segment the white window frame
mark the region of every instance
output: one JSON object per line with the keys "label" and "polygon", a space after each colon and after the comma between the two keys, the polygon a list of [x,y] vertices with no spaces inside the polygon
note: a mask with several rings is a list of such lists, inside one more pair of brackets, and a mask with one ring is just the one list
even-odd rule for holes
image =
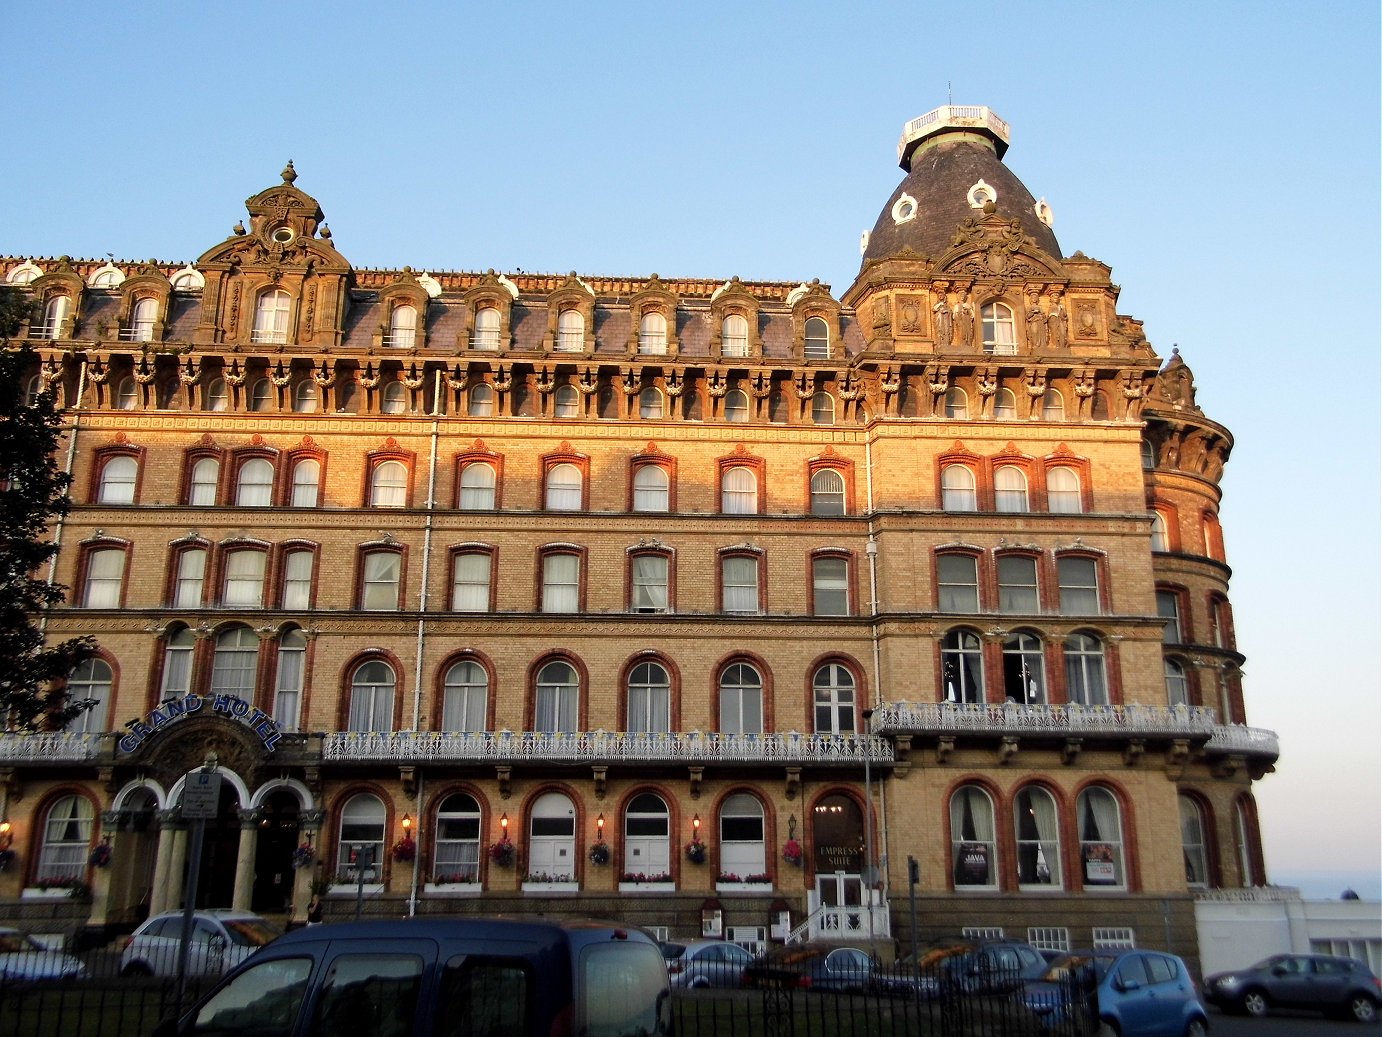
{"label": "white window frame", "polygon": [[392,666],[380,659],[365,661],[357,666],[352,674],[347,729],[354,732],[388,732],[392,730],[397,687],[397,676]]}
{"label": "white window frame", "polygon": [[126,550],[116,547],[102,547],[90,550],[86,562],[85,584],[82,602],[84,608],[120,608],[126,564]]}
{"label": "white window frame", "polygon": [[273,505],[274,466],[269,460],[262,458],[249,458],[241,463],[236,474],[236,483],[235,506],[240,507],[268,507]]}
{"label": "white window frame", "polygon": [[544,502],[545,511],[582,511],[584,491],[584,476],[579,466],[570,462],[562,462],[550,465],[546,472]]}
{"label": "white window frame", "polygon": [[665,355],[668,350],[668,319],[659,311],[650,311],[644,313],[640,319],[639,326],[637,352],[642,355]]}
{"label": "white window frame", "polygon": [[203,607],[205,588],[205,577],[209,552],[206,548],[195,547],[181,550],[177,555],[176,569],[171,606],[180,609],[197,609]]}
{"label": "white window frame", "polygon": [[1059,466],[1048,469],[1046,477],[1047,501],[1047,512],[1062,514],[1077,514],[1083,512],[1083,502],[1081,482],[1078,472],[1074,469],[1067,466]]}
{"label": "white window frame", "polygon": [[654,552],[645,552],[631,555],[631,610],[640,613],[665,613],[669,611],[670,558],[666,554]]}
{"label": "white window frame", "polygon": [[967,464],[951,463],[943,467],[941,473],[941,482],[942,510],[950,512],[972,512],[977,510],[977,483],[975,470]]}
{"label": "white window frame", "polygon": [[97,504],[125,505],[134,503],[138,474],[138,460],[132,456],[122,454],[109,457],[103,462],[98,490]]}
{"label": "white window frame", "polygon": [[441,730],[447,732],[480,732],[487,729],[487,702],[489,682],[488,673],[480,663],[472,659],[458,661],[448,668],[444,679],[442,721]]}
{"label": "white window frame", "polygon": [[453,566],[451,611],[481,613],[490,611],[492,590],[493,560],[492,552],[481,550],[462,550],[453,555]]}
{"label": "white window frame", "polygon": [[559,614],[576,613],[580,611],[581,555],[570,551],[547,551],[542,556],[542,591],[541,612]]}
{"label": "white window frame", "polygon": [[497,475],[494,465],[484,461],[472,461],[464,464],[461,471],[458,505],[459,510],[468,511],[494,510],[496,497]]}
{"label": "white window frame", "polygon": [[1016,323],[1012,308],[1005,303],[991,302],[983,305],[981,309],[981,324],[983,335],[983,353],[991,355],[1017,355]]}
{"label": "white window frame", "polygon": [[311,594],[314,572],[315,554],[311,549],[299,548],[286,551],[283,557],[283,573],[282,608],[286,610],[305,611],[311,607]]}
{"label": "white window frame", "polygon": [[1029,512],[1029,496],[1027,475],[1021,468],[1014,465],[1001,465],[994,472],[995,510],[1000,513],[1014,514]]}
{"label": "white window frame", "polygon": [[812,516],[842,516],[846,514],[846,482],[843,474],[839,469],[823,467],[812,473],[810,481],[810,506]]}
{"label": "white window frame", "polygon": [[723,612],[735,614],[759,614],[762,610],[760,579],[761,560],[757,555],[734,554],[721,556],[721,588]]}
{"label": "white window frame", "polygon": [[730,664],[723,669],[718,679],[719,697],[719,731],[724,734],[759,734],[763,732],[764,714],[764,686],[762,676],[756,668],[748,663],[739,662]]}
{"label": "white window frame", "polygon": [[[985,789],[973,784],[958,787],[951,796],[948,807],[950,821],[952,882],[956,891],[998,889],[998,863],[996,855],[996,811],[992,798]],[[976,870],[980,859],[985,863],[985,874],[980,880]],[[966,818],[970,827],[968,832],[965,827]]]}
{"label": "white window frame", "polygon": [[362,559],[361,594],[360,609],[367,611],[396,611],[400,608],[401,572],[402,555],[392,550],[374,550],[365,552]]}
{"label": "white window frame", "polygon": [[544,733],[573,733],[577,731],[579,722],[580,678],[577,669],[568,662],[558,660],[546,663],[538,673],[535,690],[534,731]]}
{"label": "white window frame", "polygon": [[371,471],[370,490],[370,507],[402,508],[407,506],[408,484],[408,474],[407,467],[401,460],[389,459],[378,462]]}
{"label": "white window frame", "polygon": [[729,314],[722,320],[721,335],[721,356],[737,358],[749,356],[749,326],[746,318],[739,314]]}
{"label": "white window frame", "polygon": [[634,471],[633,484],[633,511],[643,513],[666,513],[670,508],[670,473],[664,465],[652,463],[645,463],[637,466]]}
{"label": "white window frame", "polygon": [[474,350],[495,351],[500,349],[500,340],[502,320],[499,310],[492,306],[484,306],[476,310],[471,345]]}
{"label": "white window frame", "polygon": [[1090,634],[1082,632],[1074,632],[1065,639],[1063,650],[1065,665],[1067,699],[1072,703],[1089,706],[1108,705],[1108,684],[1106,650],[1102,641]]}
{"label": "white window frame", "polygon": [[813,614],[819,616],[847,616],[851,614],[850,599],[849,559],[838,555],[820,555],[812,558],[812,596]]}
{"label": "white window frame", "polygon": [[721,514],[755,515],[759,510],[759,495],[758,474],[753,467],[743,465],[736,465],[724,469],[721,478]]}
{"label": "white window frame", "polygon": [[256,300],[255,313],[251,337],[253,343],[287,343],[289,321],[291,309],[291,297],[287,291],[280,289],[270,289],[261,293]]}
{"label": "white window frame", "polygon": [[307,638],[301,630],[293,629],[284,632],[279,640],[276,665],[273,713],[275,721],[283,731],[299,731],[301,722],[300,714],[304,685],[307,647]]}
{"label": "white window frame", "polygon": [[246,608],[257,609],[263,607],[267,552],[257,548],[238,548],[224,554],[225,568],[223,581],[222,606],[226,608]]}
{"label": "white window frame", "polygon": [[[979,581],[979,559],[973,555],[956,552],[942,552],[937,557],[938,610],[947,613],[973,614],[980,610]],[[957,571],[960,563],[964,563],[965,570],[963,574]],[[964,580],[958,579],[961,575],[966,576]]]}
{"label": "white window frame", "polygon": [[812,678],[813,698],[813,715],[816,734],[825,735],[848,735],[856,733],[856,683],[853,673],[840,663],[828,663],[817,668]]}
{"label": "white window frame", "polygon": [[1038,559],[1028,555],[1012,554],[999,554],[996,560],[997,585],[999,598],[998,611],[1003,613],[1036,614],[1040,612],[1040,599],[1038,579]]}

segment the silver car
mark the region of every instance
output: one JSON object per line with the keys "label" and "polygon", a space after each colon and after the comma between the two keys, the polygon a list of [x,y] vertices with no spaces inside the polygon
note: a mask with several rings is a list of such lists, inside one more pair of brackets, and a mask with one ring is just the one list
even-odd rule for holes
{"label": "silver car", "polygon": [[[228,971],[280,935],[281,931],[256,914],[233,910],[214,909],[195,912],[188,956],[187,974],[192,975],[218,975]],[[177,973],[184,912],[176,911],[151,917],[139,927],[129,939],[121,956],[121,974],[171,976]]]}
{"label": "silver car", "polygon": [[36,980],[82,978],[86,975],[86,967],[81,961],[59,950],[48,949],[28,935],[15,928],[0,927],[0,980]]}
{"label": "silver car", "polygon": [[753,955],[738,945],[724,940],[696,939],[681,943],[664,941],[661,946],[671,986],[677,988],[738,987],[742,985],[744,971],[753,960]]}

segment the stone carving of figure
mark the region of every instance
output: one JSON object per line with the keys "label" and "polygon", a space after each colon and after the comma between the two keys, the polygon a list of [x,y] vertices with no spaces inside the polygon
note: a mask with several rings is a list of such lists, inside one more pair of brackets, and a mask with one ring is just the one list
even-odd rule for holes
{"label": "stone carving of figure", "polygon": [[1067,316],[1059,295],[1052,295],[1051,300],[1051,309],[1047,316],[1047,326],[1048,338],[1051,348],[1064,351],[1068,343],[1067,335],[1068,331]]}
{"label": "stone carving of figure", "polygon": [[1217,441],[1210,447],[1204,468],[1204,474],[1214,482],[1218,482],[1221,476],[1226,458],[1222,442]]}
{"label": "stone carving of figure", "polygon": [[953,333],[953,314],[947,299],[943,293],[933,307],[935,326],[935,341],[937,349],[944,349],[951,346]]}
{"label": "stone carving of figure", "polygon": [[1028,296],[1028,306],[1026,312],[1027,334],[1027,341],[1029,352],[1036,353],[1043,352],[1047,345],[1047,319],[1039,304],[1038,296],[1034,292]]}
{"label": "stone carving of figure", "polygon": [[974,339],[975,317],[975,310],[971,296],[968,292],[961,302],[955,307],[954,316],[954,337],[956,345],[966,349],[972,347]]}

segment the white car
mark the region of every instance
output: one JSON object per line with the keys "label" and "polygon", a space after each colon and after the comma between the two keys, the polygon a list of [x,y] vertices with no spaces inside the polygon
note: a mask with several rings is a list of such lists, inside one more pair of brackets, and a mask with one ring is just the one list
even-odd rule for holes
{"label": "white car", "polygon": [[[228,971],[280,935],[280,931],[258,915],[249,912],[211,908],[194,912],[187,968],[187,975],[218,975]],[[128,940],[121,957],[121,974],[171,976],[177,973],[184,912],[176,911],[157,915],[146,920]]]}
{"label": "white car", "polygon": [[11,927],[0,927],[0,980],[27,980],[83,978],[87,973],[86,967],[81,961],[59,950],[48,949],[27,934]]}

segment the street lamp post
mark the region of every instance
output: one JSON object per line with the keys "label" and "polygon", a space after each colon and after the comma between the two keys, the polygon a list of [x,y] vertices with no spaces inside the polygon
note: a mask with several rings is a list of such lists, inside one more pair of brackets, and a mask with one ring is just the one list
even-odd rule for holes
{"label": "street lamp post", "polygon": [[[868,919],[869,946],[871,956],[875,950],[874,899],[874,888],[878,878],[874,862],[874,846],[872,816],[873,802],[872,797],[870,755],[868,743],[864,742],[864,758],[866,793],[866,803],[864,819],[865,829],[865,865],[863,869],[864,891],[864,898]],[[867,736],[873,712],[872,707],[861,711]]]}

